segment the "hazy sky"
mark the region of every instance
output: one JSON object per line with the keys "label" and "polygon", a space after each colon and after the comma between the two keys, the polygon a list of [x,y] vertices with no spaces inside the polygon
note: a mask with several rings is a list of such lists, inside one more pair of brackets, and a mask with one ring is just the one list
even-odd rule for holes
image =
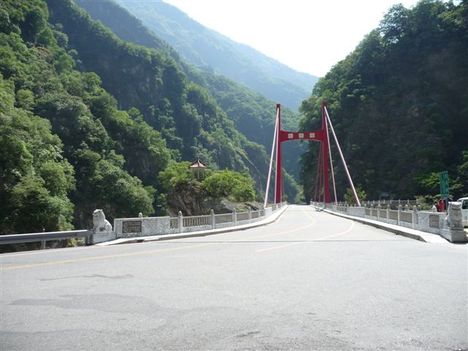
{"label": "hazy sky", "polygon": [[401,3],[407,7],[413,6],[418,0],[289,0],[285,1],[277,0],[163,0],[177,7],[202,24],[223,34],[236,41],[246,44],[279,61],[297,70],[319,76],[323,76],[334,64],[346,57],[372,29],[376,28],[386,12],[394,3]]}

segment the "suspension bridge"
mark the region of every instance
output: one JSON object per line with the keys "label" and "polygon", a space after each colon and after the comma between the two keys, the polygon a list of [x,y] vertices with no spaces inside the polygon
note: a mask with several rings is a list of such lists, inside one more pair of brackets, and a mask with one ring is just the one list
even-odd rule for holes
{"label": "suspension bridge", "polygon": [[315,184],[315,193],[312,198],[318,202],[328,203],[332,202],[330,187],[330,174],[332,180],[334,200],[335,204],[337,203],[336,185],[333,164],[329,131],[331,131],[356,202],[360,207],[361,203],[358,196],[350,173],[340,145],[327,109],[327,105],[324,101],[321,105],[321,112],[322,118],[320,130],[308,131],[287,131],[282,129],[281,118],[281,104],[276,104],[276,114],[274,131],[270,161],[264,203],[264,207],[267,206],[269,194],[272,171],[274,167],[275,173],[274,200],[272,202],[277,204],[282,202],[283,195],[282,156],[282,143],[296,140],[305,141],[312,141],[320,143],[317,167],[317,174]]}
{"label": "suspension bridge", "polygon": [[[420,350],[468,350],[467,246],[450,244],[445,241],[433,245],[417,241],[305,206],[290,205],[274,223],[245,230],[232,230],[214,236],[186,235],[173,240],[144,242],[140,244],[82,247],[6,254],[0,255],[1,300],[0,344],[4,350],[85,350],[89,349],[152,350],[254,350],[258,349],[337,350]],[[330,148],[329,129],[345,164],[325,103],[322,107],[322,125],[319,130],[303,132],[286,131],[281,128],[281,107],[276,106],[276,118],[268,181],[275,169],[274,205],[280,204],[283,196],[281,145],[285,141],[308,140],[320,143],[319,165],[317,177],[316,200],[335,206],[336,194]],[[378,218],[385,215],[405,221],[408,213],[383,212],[380,208],[369,212]],[[183,229],[185,219],[166,218],[168,228]],[[213,215],[194,222],[216,228],[217,218]],[[232,222],[252,219],[252,213],[228,216]]]}

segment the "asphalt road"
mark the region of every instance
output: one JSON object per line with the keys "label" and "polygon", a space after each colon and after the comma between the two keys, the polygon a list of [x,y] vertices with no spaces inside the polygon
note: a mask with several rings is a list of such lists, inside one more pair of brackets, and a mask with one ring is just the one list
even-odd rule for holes
{"label": "asphalt road", "polygon": [[1,255],[1,295],[0,350],[326,350],[468,350],[468,245],[428,244],[398,236],[303,206],[290,206],[277,222],[264,227],[206,237],[105,247],[90,247],[50,250]]}

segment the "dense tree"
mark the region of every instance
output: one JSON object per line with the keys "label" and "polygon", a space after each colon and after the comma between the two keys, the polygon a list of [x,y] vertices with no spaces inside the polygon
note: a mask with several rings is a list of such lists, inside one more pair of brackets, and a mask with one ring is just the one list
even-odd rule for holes
{"label": "dense tree", "polygon": [[214,173],[202,181],[203,190],[204,189],[210,197],[217,199],[225,197],[233,200],[234,201],[251,201],[255,200],[255,194],[253,181],[246,174],[242,174],[227,170]]}
{"label": "dense tree", "polygon": [[219,170],[205,169],[200,172],[190,170],[190,162],[172,162],[159,176],[165,191],[167,193],[170,204],[173,209],[181,210],[186,214],[191,214],[195,211],[199,213],[208,213],[210,208],[214,203],[218,203],[224,199],[237,202],[255,201],[256,196],[253,179],[246,173],[242,173],[230,170]]}
{"label": "dense tree", "polygon": [[61,27],[49,25],[47,6],[42,0],[19,2],[7,1],[0,3],[0,9],[8,15],[8,25],[3,26],[0,35],[0,73],[2,78],[0,91],[2,95],[0,128],[2,137],[1,162],[3,206],[0,227],[2,233],[62,229],[71,228],[72,214],[74,224],[80,227],[90,226],[92,212],[96,207],[105,208],[111,221],[114,216],[129,216],[143,212],[149,214],[154,213],[154,209],[165,211],[160,196],[154,189],[158,184],[157,174],[167,165],[170,155],[160,134],[145,123],[136,109],[126,112],[117,109],[117,102],[101,86],[101,80],[96,74],[79,72],[74,69],[76,52],[68,51],[68,36],[60,31]]}
{"label": "dense tree", "polygon": [[62,144],[59,138],[51,133],[51,127],[48,121],[38,117],[28,111],[14,107],[15,97],[12,83],[4,80],[0,73],[0,146],[0,233],[70,229],[73,211],[73,206],[68,197],[69,192],[74,188],[73,168],[63,157]]}

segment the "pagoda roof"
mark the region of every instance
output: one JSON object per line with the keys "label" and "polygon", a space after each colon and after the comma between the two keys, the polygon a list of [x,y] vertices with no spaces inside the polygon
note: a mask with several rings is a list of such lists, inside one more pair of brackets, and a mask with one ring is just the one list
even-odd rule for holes
{"label": "pagoda roof", "polygon": [[204,168],[206,168],[206,164],[205,166],[199,159],[197,161],[193,162],[190,166],[191,169]]}

